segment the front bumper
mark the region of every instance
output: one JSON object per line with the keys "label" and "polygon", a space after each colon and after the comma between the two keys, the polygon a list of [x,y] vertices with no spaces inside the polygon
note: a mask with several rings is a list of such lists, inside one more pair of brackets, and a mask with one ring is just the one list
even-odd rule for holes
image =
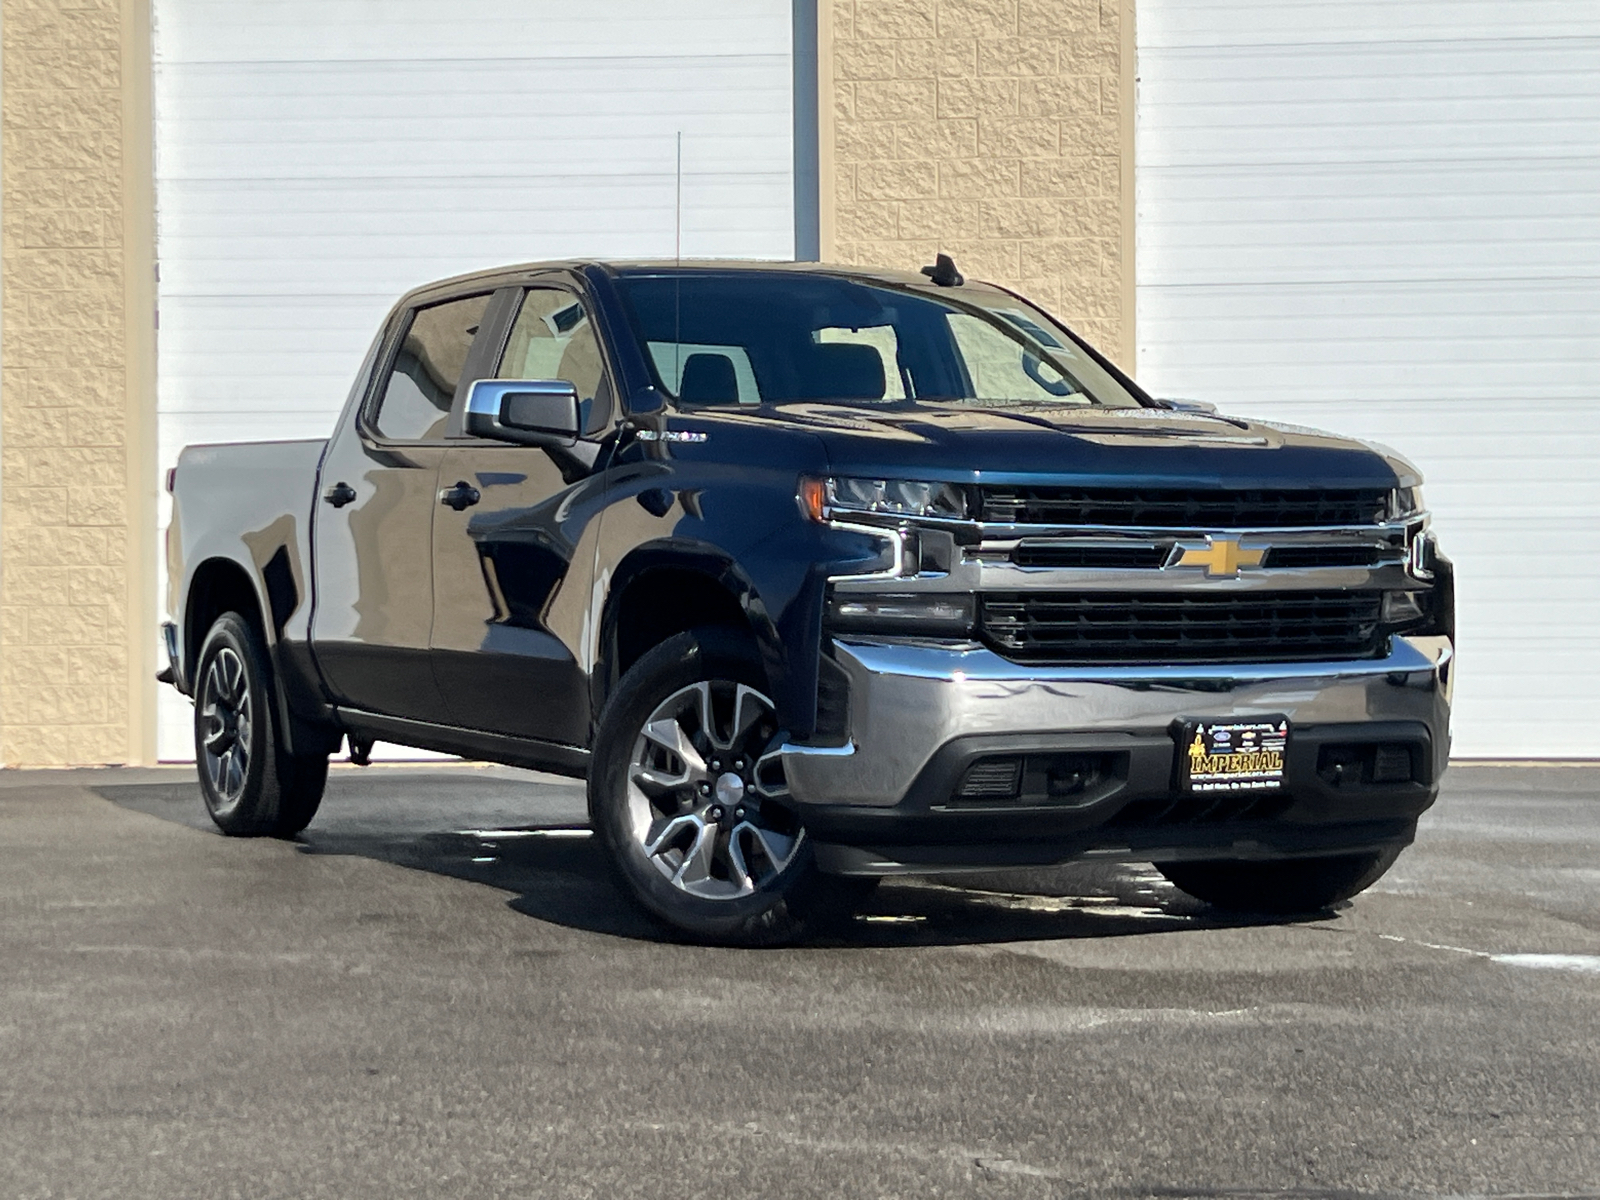
{"label": "front bumper", "polygon": [[[849,680],[849,740],[841,746],[785,745],[780,752],[787,790],[812,837],[823,869],[854,875],[1050,864],[1087,856],[1161,861],[1184,858],[1270,858],[1363,850],[1410,841],[1418,815],[1433,802],[1447,756],[1453,649],[1448,637],[1395,638],[1386,658],[1346,662],[1115,667],[1045,667],[1014,663],[981,646],[859,640],[834,642],[834,657]],[[1175,790],[1175,723],[1189,718],[1238,718],[1286,714],[1293,730],[1284,790],[1260,803],[1230,804],[1182,795]],[[1053,799],[969,800],[956,795],[961,781],[976,759],[998,755],[1074,755],[1097,766],[1086,787]],[[1330,776],[1328,755],[1338,748],[1378,745],[1406,747],[1413,767],[1404,781]]]}

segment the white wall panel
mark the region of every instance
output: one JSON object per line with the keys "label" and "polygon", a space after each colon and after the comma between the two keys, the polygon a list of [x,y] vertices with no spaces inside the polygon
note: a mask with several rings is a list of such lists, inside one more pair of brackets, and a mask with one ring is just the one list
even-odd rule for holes
{"label": "white wall panel", "polygon": [[1139,378],[1153,392],[1214,400],[1230,411],[1323,426],[1391,443],[1423,467],[1437,528],[1458,565],[1461,633],[1456,719],[1458,755],[1600,757],[1600,608],[1594,597],[1600,573],[1600,247],[1600,6],[1561,0],[1369,0],[1339,4],[1285,0],[1141,0],[1138,15],[1137,243]]}
{"label": "white wall panel", "polygon": [[[201,441],[326,436],[379,320],[401,292],[422,282],[478,268],[548,258],[669,256],[674,252],[676,133],[683,132],[682,248],[686,255],[790,258],[794,249],[791,19],[790,0],[595,0],[582,4],[517,0],[154,0],[159,296],[159,453],[164,470],[185,444]],[[189,758],[188,707],[162,688],[160,753]]]}

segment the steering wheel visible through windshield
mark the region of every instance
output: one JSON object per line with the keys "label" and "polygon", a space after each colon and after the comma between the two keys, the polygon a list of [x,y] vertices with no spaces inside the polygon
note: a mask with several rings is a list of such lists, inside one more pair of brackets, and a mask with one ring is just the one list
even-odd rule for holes
{"label": "steering wheel visible through windshield", "polygon": [[1012,295],[980,285],[964,287],[947,296],[823,274],[689,269],[624,274],[618,282],[661,388],[683,408],[722,407],[809,400],[862,403],[915,400],[995,407],[1050,406],[1140,407],[1141,402],[1048,316]]}

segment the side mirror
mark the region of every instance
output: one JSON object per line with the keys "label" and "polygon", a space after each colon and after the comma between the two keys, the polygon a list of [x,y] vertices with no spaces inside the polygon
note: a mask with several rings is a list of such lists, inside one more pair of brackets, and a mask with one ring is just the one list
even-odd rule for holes
{"label": "side mirror", "polygon": [[526,445],[550,447],[571,447],[576,444],[581,430],[579,398],[575,386],[565,380],[477,380],[471,384],[467,398],[464,424],[466,433],[473,436]]}
{"label": "side mirror", "polygon": [[1219,411],[1215,404],[1199,400],[1162,398],[1157,400],[1158,404],[1171,411],[1216,416]]}

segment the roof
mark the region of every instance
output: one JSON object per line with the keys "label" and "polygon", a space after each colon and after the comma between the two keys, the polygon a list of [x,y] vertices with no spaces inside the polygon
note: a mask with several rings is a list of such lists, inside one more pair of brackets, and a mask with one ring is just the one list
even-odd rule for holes
{"label": "roof", "polygon": [[759,272],[839,276],[894,285],[933,288],[933,284],[920,272],[830,263],[735,259],[670,259],[574,259],[524,263],[482,270],[429,282],[407,292],[407,299],[418,293],[479,283],[501,286],[517,283],[524,278],[552,271],[579,271],[593,266],[616,276],[665,272]]}

